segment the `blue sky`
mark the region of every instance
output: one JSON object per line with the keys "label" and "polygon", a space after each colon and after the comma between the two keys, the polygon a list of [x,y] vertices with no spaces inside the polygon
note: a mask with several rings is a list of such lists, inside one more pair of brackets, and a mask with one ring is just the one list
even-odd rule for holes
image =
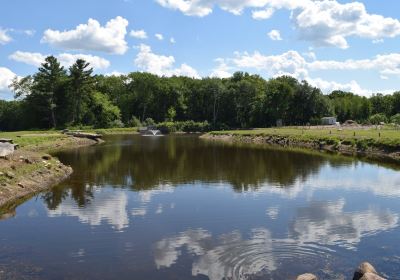
{"label": "blue sky", "polygon": [[197,77],[211,76],[226,77],[238,70],[259,74],[266,78],[284,74],[307,80],[327,93],[334,89],[351,90],[356,93],[366,95],[376,92],[389,93],[400,88],[400,3],[395,0],[370,0],[356,2],[335,0],[314,1],[310,0],[175,0],[43,0],[39,1],[17,0],[5,0],[1,2],[0,17],[0,99],[11,99],[12,95],[7,87],[13,77],[27,75],[33,73],[46,55],[56,55],[66,68],[79,56],[91,62],[97,73],[117,75],[134,71],[146,71],[161,75],[183,75]]}

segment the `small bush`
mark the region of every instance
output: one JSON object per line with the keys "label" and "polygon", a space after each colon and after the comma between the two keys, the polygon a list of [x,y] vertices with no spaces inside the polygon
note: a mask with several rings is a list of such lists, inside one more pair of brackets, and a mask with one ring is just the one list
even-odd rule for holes
{"label": "small bush", "polygon": [[156,125],[155,121],[151,118],[146,118],[146,119],[143,123],[143,125],[148,126],[154,126]]}
{"label": "small bush", "polygon": [[157,129],[158,129],[163,133],[185,132],[187,133],[194,132],[205,132],[209,131],[211,127],[207,121],[203,122],[185,121],[183,122],[166,122],[160,123],[157,125]]}
{"label": "small bush", "polygon": [[141,127],[142,125],[142,124],[139,119],[135,116],[134,115],[128,123],[128,126],[131,127]]}
{"label": "small bush", "polygon": [[400,125],[400,113],[397,114],[391,117],[391,122],[395,124]]}
{"label": "small bush", "polygon": [[387,118],[384,114],[380,113],[378,114],[372,115],[369,119],[370,123],[375,125],[379,125],[381,123],[387,123],[388,119]]}

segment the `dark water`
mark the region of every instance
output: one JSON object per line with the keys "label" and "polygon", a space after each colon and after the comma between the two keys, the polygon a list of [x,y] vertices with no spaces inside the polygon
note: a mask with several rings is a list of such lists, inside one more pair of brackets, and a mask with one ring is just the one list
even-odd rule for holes
{"label": "dark water", "polygon": [[344,157],[282,150],[250,145],[235,145],[208,142],[194,137],[153,137],[125,136],[109,138],[106,144],[62,153],[58,155],[62,161],[73,166],[75,172],[70,179],[50,191],[40,194],[19,206],[14,217],[0,221],[0,279],[285,279],[294,279],[297,274],[313,271],[323,279],[349,279],[356,265],[365,259],[371,262],[389,279],[400,279],[400,173],[393,169]]}

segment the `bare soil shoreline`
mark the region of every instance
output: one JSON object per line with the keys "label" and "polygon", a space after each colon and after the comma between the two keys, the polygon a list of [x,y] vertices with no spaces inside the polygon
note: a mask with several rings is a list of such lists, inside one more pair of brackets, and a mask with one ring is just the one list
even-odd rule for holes
{"label": "bare soil shoreline", "polygon": [[16,206],[20,204],[24,199],[44,190],[51,188],[69,177],[73,172],[71,167],[63,164],[57,159],[48,154],[56,151],[98,144],[100,142],[89,139],[72,137],[57,138],[53,141],[44,143],[37,145],[28,146],[16,151],[11,155],[5,158],[0,159],[0,219],[7,218]]}

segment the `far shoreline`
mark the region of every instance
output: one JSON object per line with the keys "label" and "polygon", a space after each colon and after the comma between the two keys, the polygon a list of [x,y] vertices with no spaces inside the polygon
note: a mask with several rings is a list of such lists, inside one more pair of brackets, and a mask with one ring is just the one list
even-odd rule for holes
{"label": "far shoreline", "polygon": [[[201,138],[208,140],[241,143],[264,144],[286,148],[298,148],[355,157],[375,161],[383,161],[400,166],[400,142],[397,136],[400,136],[400,131],[389,130],[387,131],[363,130],[349,129],[345,132],[337,130],[337,128],[333,127],[324,128],[319,130],[310,130],[300,127],[291,127],[289,128],[276,128],[230,131],[212,131],[201,136]],[[396,138],[390,136],[396,133]],[[386,138],[385,134],[389,135]]]}

